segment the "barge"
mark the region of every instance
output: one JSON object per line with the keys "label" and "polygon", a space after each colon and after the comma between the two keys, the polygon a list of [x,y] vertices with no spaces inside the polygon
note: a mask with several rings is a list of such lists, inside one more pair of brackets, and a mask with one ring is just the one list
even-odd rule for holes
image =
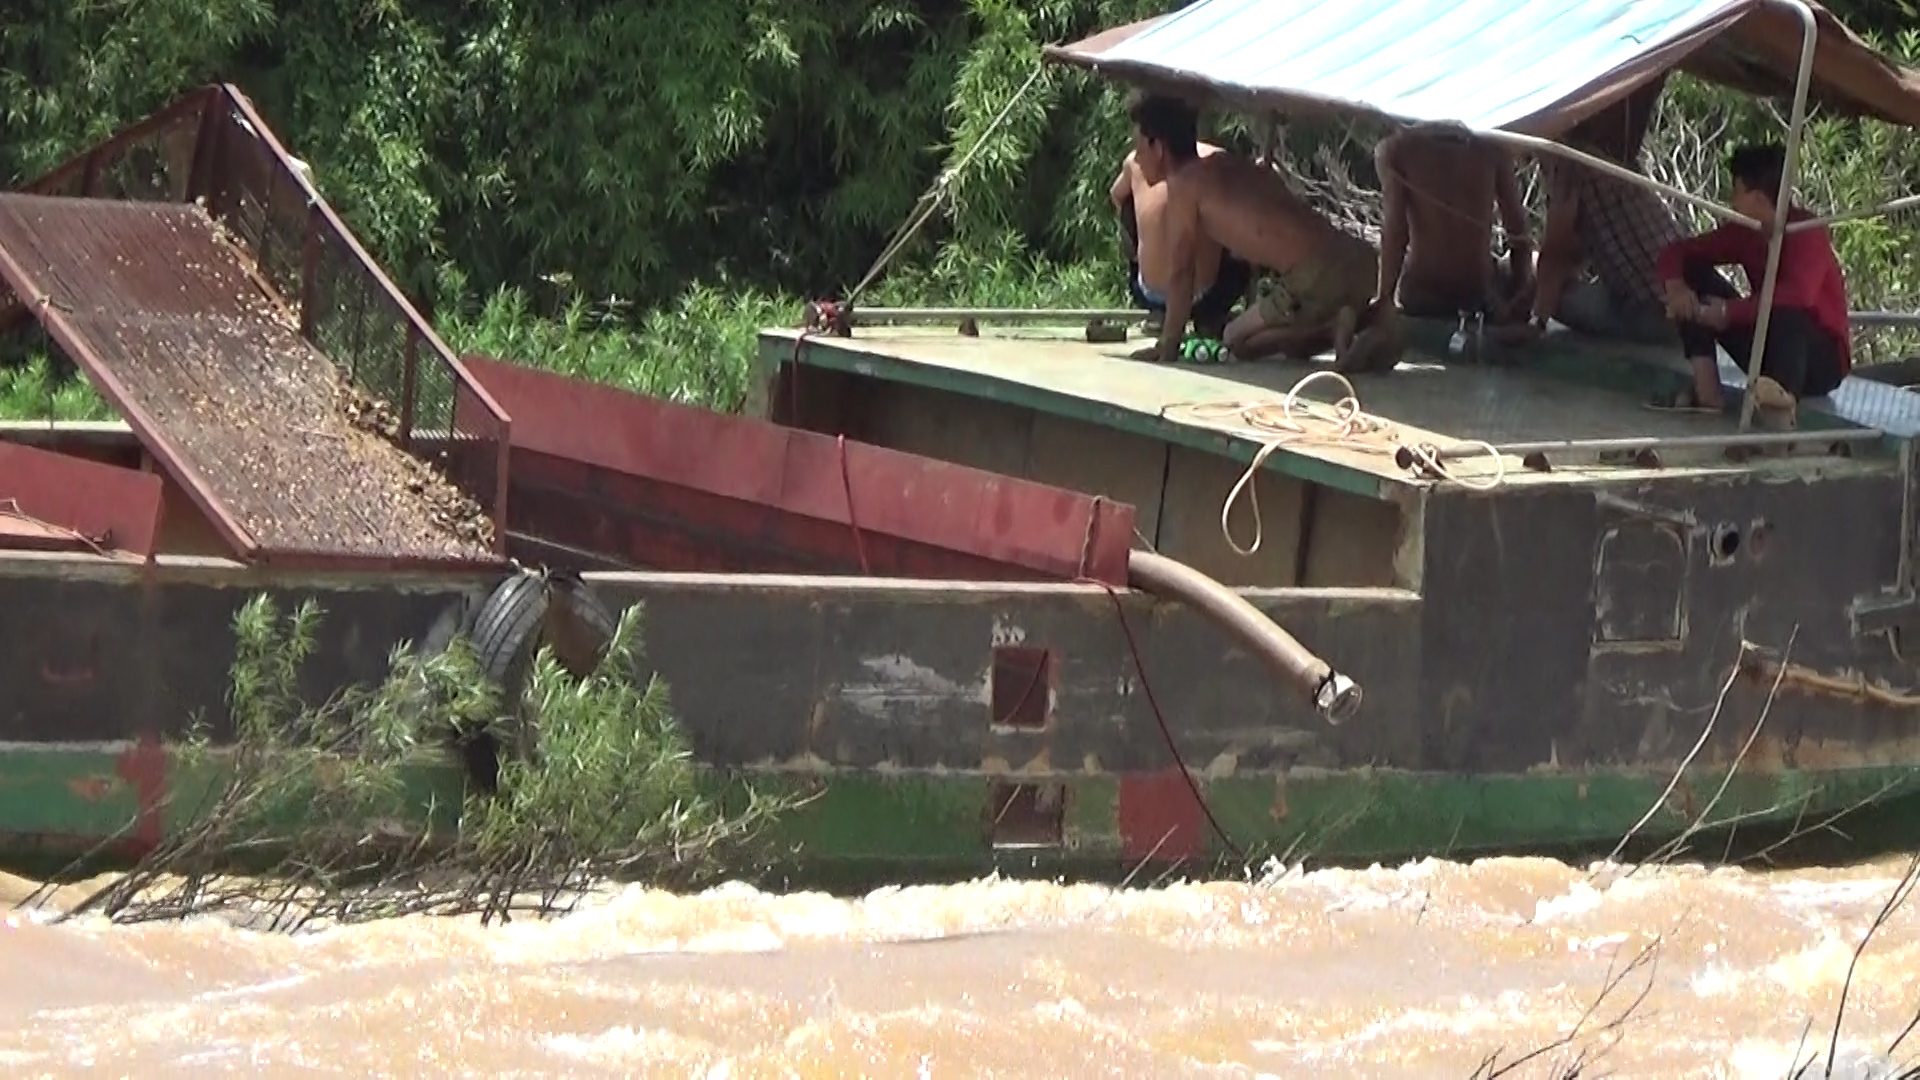
{"label": "barge", "polygon": [[[1920,630],[1920,397],[1855,376],[1788,433],[1753,432],[1743,416],[1679,418],[1639,407],[1685,374],[1670,358],[1559,332],[1497,367],[1448,356],[1449,326],[1417,326],[1399,370],[1338,381],[1317,364],[1161,366],[1126,359],[1135,312],[944,312],[819,303],[804,327],[765,333],[752,416],[720,416],[487,358],[456,356],[379,271],[237,88],[199,90],[16,194],[0,195],[0,328],[37,323],[127,419],[100,425],[10,423],[0,436],[0,543],[0,833],[14,845],[80,846],[126,832],[146,844],[178,827],[170,749],[195,715],[222,716],[235,611],[254,594],[317,599],[327,616],[305,684],[315,697],[383,677],[390,648],[471,626],[534,568],[608,608],[645,605],[645,663],[664,678],[697,758],[710,769],[815,797],[778,826],[802,860],[914,873],[1250,860],[1267,853],[1362,859],[1571,847],[1834,815],[1920,793],[1920,680],[1904,653]],[[1479,118],[1474,130],[1557,153],[1565,100],[1600,109],[1675,64],[1762,92],[1788,86],[1884,119],[1920,124],[1917,86],[1814,7],[1727,2],[1676,15],[1652,44],[1533,69],[1541,116]],[[1057,51],[1055,58],[1265,111],[1287,110],[1320,90],[1141,57],[1159,25],[1246,35],[1233,18],[1301,19],[1309,5],[1200,3]],[[1762,49],[1783,11],[1807,14],[1802,67]],[[1320,97],[1406,119],[1430,118],[1359,88]],[[405,477],[383,519],[367,508],[364,475]],[[1352,45],[1326,26],[1308,44]],[[450,783],[479,782],[449,756]],[[349,424],[319,406],[329,386]]]}

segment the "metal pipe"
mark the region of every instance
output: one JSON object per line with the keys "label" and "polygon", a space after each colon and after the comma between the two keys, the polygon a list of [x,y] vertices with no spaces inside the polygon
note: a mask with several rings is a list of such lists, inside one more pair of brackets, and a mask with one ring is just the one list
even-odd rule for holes
{"label": "metal pipe", "polygon": [[1129,552],[1129,582],[1132,587],[1159,597],[1177,600],[1190,606],[1269,667],[1278,678],[1304,696],[1329,724],[1336,725],[1356,714],[1362,699],[1362,689],[1350,678],[1335,671],[1245,599],[1192,567],[1157,554],[1137,549]]}
{"label": "metal pipe", "polygon": [[1877,311],[1851,311],[1848,319],[1853,325],[1863,327],[1902,328],[1908,329],[1920,327],[1920,313]]}
{"label": "metal pipe", "polygon": [[1771,0],[1793,9],[1802,22],[1803,37],[1792,108],[1784,151],[1784,162],[1778,187],[1769,237],[1766,267],[1757,300],[1758,310],[1747,368],[1747,392],[1743,395],[1738,429],[1749,430],[1757,404],[1752,389],[1760,377],[1779,267],[1798,156],[1804,132],[1808,94],[1817,41],[1817,25],[1812,10],[1804,0]]}
{"label": "metal pipe", "polygon": [[1700,209],[1718,218],[1758,228],[1760,223],[1729,207],[1653,179],[1645,174],[1609,160],[1544,138],[1501,130],[1475,131],[1479,137],[1533,151],[1549,153],[1575,161],[1626,182],[1647,188]]}
{"label": "metal pipe", "polygon": [[1814,217],[1790,223],[1786,228],[1789,233],[1807,230],[1813,228],[1889,215],[1896,212],[1920,206],[1920,194],[1903,197],[1875,207],[1838,212],[1824,216]]}
{"label": "metal pipe", "polygon": [[856,306],[851,309],[851,321],[854,326],[883,324],[914,325],[954,323],[970,318],[980,322],[1011,324],[1059,323],[1080,323],[1096,321],[1133,322],[1146,318],[1146,311],[1126,309],[955,308],[920,307],[904,308],[868,308]]}
{"label": "metal pipe", "polygon": [[[1536,453],[1547,454],[1577,451],[1604,453],[1646,450],[1672,450],[1778,446],[1800,443],[1827,443],[1878,442],[1887,436],[1877,429],[1850,429],[1822,431],[1754,432],[1724,435],[1633,437],[1521,442],[1497,445],[1493,448],[1502,456],[1521,457]],[[1460,444],[1437,449],[1435,456],[1442,461],[1470,460],[1487,456],[1486,447],[1475,444]],[[1403,447],[1395,454],[1401,468],[1409,468],[1418,463],[1411,450]]]}

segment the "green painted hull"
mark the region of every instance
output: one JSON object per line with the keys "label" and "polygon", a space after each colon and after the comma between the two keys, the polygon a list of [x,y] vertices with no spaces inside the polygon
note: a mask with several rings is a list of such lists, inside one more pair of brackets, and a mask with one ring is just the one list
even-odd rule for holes
{"label": "green painted hull", "polygon": [[[996,843],[995,806],[1005,804],[1005,783],[980,775],[854,775],[818,778],[773,774],[713,779],[726,787],[747,782],[762,792],[806,797],[770,831],[768,858],[776,871],[867,872],[917,877],[1022,870],[1105,876],[1147,863],[1233,868],[1272,857],[1340,862],[1533,851],[1608,850],[1634,827],[1641,848],[1689,832],[1783,832],[1870,805],[1899,807],[1920,793],[1920,771],[1906,766],[1818,772],[1791,771],[1735,775],[1716,800],[1725,773],[1692,773],[1668,791],[1671,776],[1599,772],[1486,777],[1373,772],[1210,779],[1197,782],[1217,828],[1167,802],[1129,810],[1128,782],[1111,776],[1052,777],[1062,793],[1055,835]],[[0,858],[12,861],[99,849],[130,855],[189,826],[220,778],[216,769],[187,770],[180,756],[133,744],[43,745],[15,743],[0,749]],[[455,829],[464,780],[455,765],[434,762],[411,771],[406,792],[383,820],[415,831]],[[300,828],[298,807],[275,813],[277,827]],[[152,767],[165,756],[164,778]]]}

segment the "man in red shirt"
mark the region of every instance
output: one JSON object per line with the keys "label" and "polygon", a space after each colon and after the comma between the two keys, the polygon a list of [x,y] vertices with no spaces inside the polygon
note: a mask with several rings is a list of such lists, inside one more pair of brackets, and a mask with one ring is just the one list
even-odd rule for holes
{"label": "man in red shirt", "polygon": [[[1756,290],[1764,279],[1768,242],[1785,156],[1780,144],[1739,146],[1730,156],[1734,209],[1762,223],[1762,230],[1730,222],[1702,235],[1673,241],[1655,259],[1670,318],[1674,318],[1693,371],[1695,385],[1664,404],[1670,408],[1720,411],[1722,401],[1715,346],[1722,346],[1742,369],[1749,362],[1758,310],[1758,297],[1701,297],[1690,284],[1707,268],[1739,264]],[[1777,426],[1793,427],[1798,398],[1826,395],[1840,384],[1852,366],[1846,283],[1825,226],[1786,233],[1781,252],[1760,377],[1751,388],[1761,416]],[[1787,221],[1799,221],[1814,216],[1798,205],[1789,205]]]}

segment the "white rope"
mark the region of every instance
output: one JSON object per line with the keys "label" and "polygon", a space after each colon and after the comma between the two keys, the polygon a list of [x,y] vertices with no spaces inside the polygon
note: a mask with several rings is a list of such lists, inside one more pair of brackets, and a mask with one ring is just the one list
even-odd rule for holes
{"label": "white rope", "polygon": [[967,152],[952,166],[942,171],[921,198],[909,218],[896,233],[848,296],[847,303],[851,304],[899,253],[933,214],[952,183],[976,158],[992,135],[1007,121],[1016,105],[1024,98],[1045,71],[1045,64],[1037,64],[1032,74],[977,137]]}
{"label": "white rope", "polygon": [[[1254,479],[1270,455],[1281,448],[1325,447],[1394,456],[1403,447],[1433,474],[1476,491],[1490,491],[1505,481],[1505,458],[1492,444],[1476,439],[1459,441],[1464,445],[1482,449],[1493,459],[1495,471],[1491,478],[1471,479],[1453,474],[1430,447],[1403,439],[1401,425],[1363,411],[1353,384],[1336,371],[1324,370],[1311,373],[1296,382],[1281,401],[1195,403],[1170,405],[1161,410],[1162,417],[1233,434],[1262,444],[1224,502],[1219,516],[1222,533],[1235,552],[1246,557],[1258,552],[1264,534]],[[1229,522],[1231,509],[1245,492],[1254,516],[1255,534],[1251,545],[1244,547],[1233,537]],[[1301,391],[1309,384],[1324,377],[1344,386],[1345,395],[1330,404],[1302,398]]]}

